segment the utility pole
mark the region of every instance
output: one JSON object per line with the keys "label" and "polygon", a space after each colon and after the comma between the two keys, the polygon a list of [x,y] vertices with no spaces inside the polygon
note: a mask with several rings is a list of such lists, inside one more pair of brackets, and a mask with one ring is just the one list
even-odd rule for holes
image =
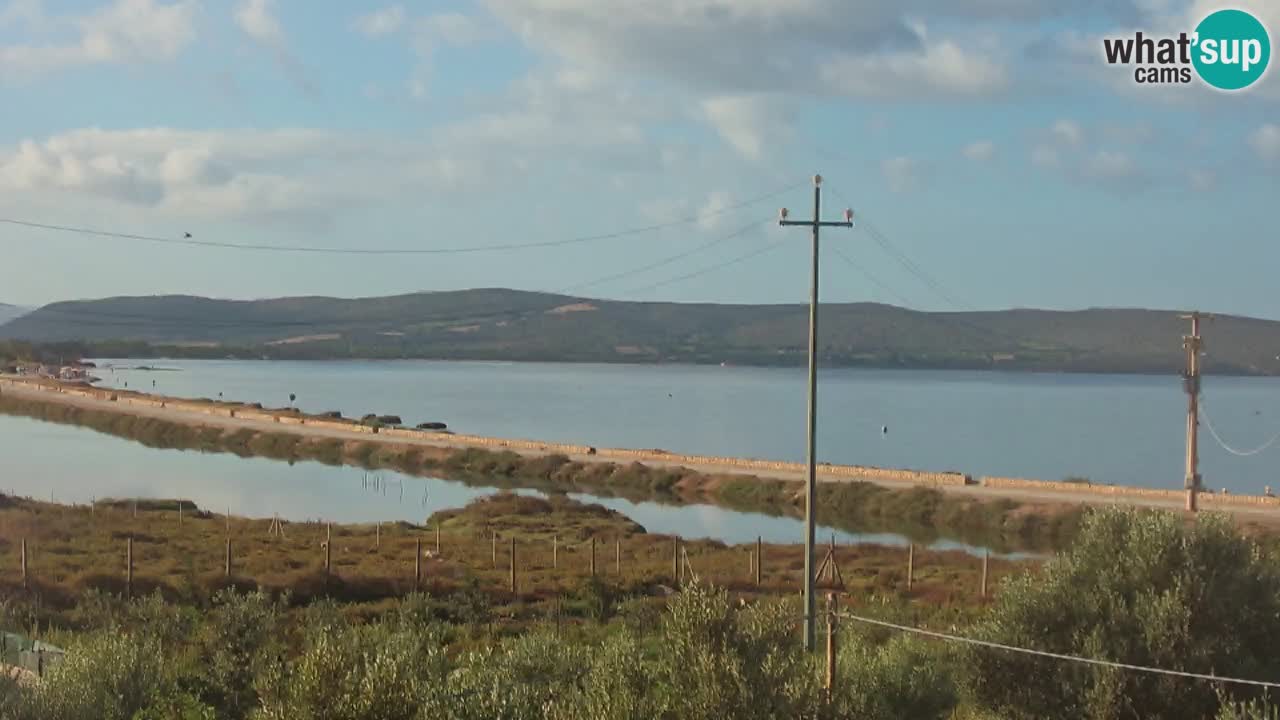
{"label": "utility pole", "polygon": [[1185,482],[1186,494],[1186,510],[1195,513],[1198,509],[1197,495],[1202,483],[1198,468],[1198,414],[1200,386],[1200,356],[1203,346],[1203,342],[1200,336],[1200,319],[1211,319],[1212,316],[1195,311],[1179,317],[1191,321],[1191,334],[1183,336],[1183,346],[1186,353],[1186,368],[1184,374],[1184,389],[1188,396]]}
{"label": "utility pole", "polygon": [[780,212],[779,225],[784,226],[804,226],[812,229],[812,259],[809,325],[808,369],[807,466],[805,515],[804,604],[804,648],[812,653],[815,649],[816,599],[814,593],[814,560],[816,497],[816,434],[817,412],[817,346],[819,283],[819,235],[821,227],[853,227],[853,211],[846,208],[843,221],[821,221],[821,175],[814,175],[814,208],[812,220],[788,220],[788,210],[784,207]]}

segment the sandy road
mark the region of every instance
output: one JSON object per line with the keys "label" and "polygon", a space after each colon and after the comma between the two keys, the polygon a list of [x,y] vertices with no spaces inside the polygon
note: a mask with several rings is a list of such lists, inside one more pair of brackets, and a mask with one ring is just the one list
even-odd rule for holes
{"label": "sandy road", "polygon": [[[209,415],[171,407],[145,407],[89,397],[69,395],[18,385],[6,385],[1,392],[6,395],[115,413],[154,418],[196,426],[257,430],[265,432],[294,434],[299,436],[402,446],[406,445],[451,449],[462,449],[480,446],[462,441],[449,434],[430,435],[420,438],[390,437],[326,427],[277,423],[249,418]],[[1057,491],[1052,489],[998,488],[972,484],[964,486],[935,486],[941,491],[953,495],[987,499],[1005,498],[1025,503],[1115,505],[1177,510],[1182,506],[1179,501],[1156,498]],[[646,458],[643,464],[660,467],[683,467],[707,474],[752,475],[765,478],[795,481],[804,479],[804,472],[767,470],[686,461],[670,462]],[[1272,507],[1231,506],[1212,509],[1227,512],[1243,521],[1280,525],[1280,511]],[[884,487],[898,489],[921,487],[921,483],[880,479],[819,476],[819,482],[868,482]],[[584,463],[626,463],[616,458],[582,453],[569,455],[572,460]],[[528,456],[546,455],[542,451],[520,448],[500,448]]]}

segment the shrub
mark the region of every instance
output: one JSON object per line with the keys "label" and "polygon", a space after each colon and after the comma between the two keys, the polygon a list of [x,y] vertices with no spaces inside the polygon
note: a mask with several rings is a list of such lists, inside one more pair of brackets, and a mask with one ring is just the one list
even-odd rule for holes
{"label": "shrub", "polygon": [[732,608],[724,591],[695,586],[673,598],[663,631],[654,674],[660,683],[653,691],[663,711],[659,716],[702,720],[800,717],[813,714],[817,678],[806,655],[797,648],[797,635],[788,623],[790,612],[784,604],[761,604],[739,611]]}
{"label": "shrub", "polygon": [[197,679],[201,699],[217,710],[218,717],[234,720],[244,717],[257,702],[253,681],[269,660],[282,650],[277,639],[281,613],[280,605],[260,591],[242,595],[230,589],[215,595],[214,604],[195,639],[196,654],[199,659]]}
{"label": "shrub", "polygon": [[135,715],[175,692],[160,645],[154,638],[146,635],[101,631],[87,636],[69,648],[66,657],[49,671],[35,693],[31,704],[32,718],[56,718],[60,720],[131,720]]}
{"label": "shrub", "polygon": [[[1091,511],[1072,549],[1047,563],[1041,573],[1019,577],[1004,585],[988,618],[976,631],[983,639],[1024,647],[1140,665],[1247,678],[1274,678],[1280,671],[1280,574],[1251,541],[1238,534],[1224,515],[1202,514],[1191,529],[1173,512],[1109,510]],[[1177,678],[1033,658],[977,648],[968,653],[969,686],[980,705],[1009,718],[1103,718],[1139,715],[1150,718],[1212,717],[1220,703],[1211,686]]]}

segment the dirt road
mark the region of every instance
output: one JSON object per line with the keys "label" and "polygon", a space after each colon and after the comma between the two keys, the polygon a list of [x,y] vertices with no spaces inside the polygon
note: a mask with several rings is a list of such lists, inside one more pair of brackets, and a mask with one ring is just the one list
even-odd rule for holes
{"label": "dirt road", "polygon": [[[284,424],[258,419],[205,414],[172,407],[147,407],[91,397],[62,394],[49,389],[21,383],[6,383],[0,391],[6,395],[116,413],[155,418],[197,426],[237,429],[247,428],[266,432],[295,434],[300,436],[397,445],[410,445],[454,449],[478,446],[450,434],[425,434],[417,437],[388,437],[377,434],[301,424]],[[990,487],[981,484],[953,485],[874,478],[820,476],[819,482],[870,482],[884,487],[899,489],[928,486],[950,494],[980,498],[1005,498],[1025,503],[1117,505],[1177,510],[1181,508],[1180,500],[1091,492],[1086,489],[1059,490],[1055,489]],[[709,462],[691,462],[687,455],[675,462],[646,456],[643,464],[662,467],[684,467],[708,474],[738,474],[793,481],[804,480],[804,471],[752,468]],[[1231,505],[1211,508],[1231,513],[1240,520],[1280,526],[1280,509],[1273,506]],[[622,462],[617,457],[584,453],[570,453],[570,459],[581,463]],[[528,456],[544,455],[550,451],[515,447],[501,447]]]}

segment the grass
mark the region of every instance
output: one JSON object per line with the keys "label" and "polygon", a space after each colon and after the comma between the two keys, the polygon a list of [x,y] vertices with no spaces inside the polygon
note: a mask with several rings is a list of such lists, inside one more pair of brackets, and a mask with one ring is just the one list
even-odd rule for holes
{"label": "grass", "polygon": [[[552,605],[576,594],[590,578],[592,543],[594,537],[596,580],[621,596],[657,597],[675,583],[672,576],[673,536],[652,534],[620,513],[561,497],[540,498],[504,493],[475,501],[463,508],[438,512],[426,523],[347,524],[287,523],[282,538],[269,532],[271,520],[229,517],[200,510],[187,501],[138,500],[135,518],[132,499],[104,500],[92,506],[69,506],[0,495],[0,596],[35,597],[52,612],[69,609],[88,591],[122,594],[126,591],[126,544],[133,538],[134,595],[158,592],[170,601],[203,605],[218,589],[261,587],[300,605],[322,598],[363,606],[396,600],[414,590],[414,557],[419,541],[423,550],[421,590],[438,599],[472,591],[510,617],[544,618]],[[982,560],[963,553],[916,550],[913,590],[905,589],[906,549],[897,547],[849,546],[836,549],[850,598],[891,595],[930,605],[966,607],[982,604],[977,595]],[[754,544],[734,546],[706,540],[680,543],[699,578],[747,595],[794,595],[802,577],[803,547],[796,545],[764,545],[761,585],[755,586],[752,570]],[[1000,577],[1036,563],[992,559],[990,567],[992,588]],[[26,540],[29,587],[22,588],[19,547]],[[517,554],[517,594],[510,593],[511,539]],[[326,533],[332,532],[331,575],[324,572]],[[231,537],[233,555],[232,575],[224,575],[226,542]],[[434,548],[439,527],[440,551]]]}
{"label": "grass", "polygon": [[[0,412],[84,427],[136,441],[149,447],[232,453],[242,457],[262,457],[291,461],[312,460],[332,465],[350,464],[371,469],[388,468],[412,475],[429,475],[481,486],[537,488],[557,492],[581,492],[669,503],[711,503],[738,510],[777,515],[799,516],[803,501],[802,483],[744,475],[704,473],[680,467],[653,466],[640,463],[578,462],[558,453],[536,456],[477,448],[449,448],[369,441],[346,441],[245,428],[232,430],[9,396],[0,396]],[[820,483],[820,520],[849,532],[901,532],[922,543],[946,537],[1005,550],[1046,550],[1064,547],[1072,537],[1083,510],[1077,507],[955,497],[929,488],[889,489],[868,482]]]}

